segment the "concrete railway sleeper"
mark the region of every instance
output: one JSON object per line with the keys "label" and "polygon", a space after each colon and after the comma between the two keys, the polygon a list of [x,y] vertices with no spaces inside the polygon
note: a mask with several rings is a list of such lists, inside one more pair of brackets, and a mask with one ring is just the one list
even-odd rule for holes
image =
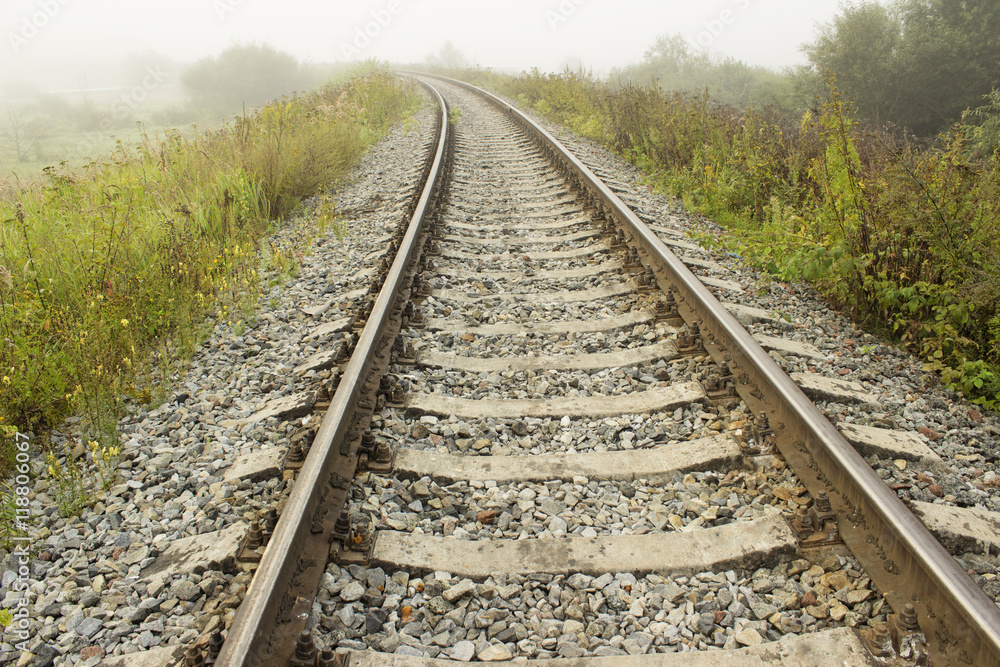
{"label": "concrete railway sleeper", "polygon": [[[239,559],[257,572],[227,636],[187,652],[190,665],[439,665],[524,658],[537,665],[814,664],[1000,664],[1000,621],[996,606],[856,453],[885,452],[930,467],[941,462],[921,444],[855,427],[840,433],[808,399],[848,402],[873,401],[848,383],[787,376],[765,351],[821,359],[811,346],[768,335],[756,340],[739,324],[769,317],[749,307],[723,307],[712,294],[743,290],[675,229],[650,230],[596,175],[541,128],[499,99],[459,82],[422,79],[441,108],[437,140],[423,172],[427,185],[392,243],[395,259],[353,324],[356,334],[314,364],[339,370],[323,424],[286,457],[298,476],[287,501],[252,526]],[[936,506],[917,507],[939,535],[956,520]],[[456,127],[448,123],[448,105],[463,110]],[[701,282],[684,263],[707,274]]]}

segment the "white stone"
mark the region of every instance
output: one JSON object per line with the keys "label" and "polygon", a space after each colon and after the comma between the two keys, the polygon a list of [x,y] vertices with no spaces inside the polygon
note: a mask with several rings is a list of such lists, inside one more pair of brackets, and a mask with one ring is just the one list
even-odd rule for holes
{"label": "white stone", "polygon": [[463,640],[458,642],[449,650],[448,654],[451,659],[462,662],[470,662],[475,655],[475,644],[472,642],[467,640]]}
{"label": "white stone", "polygon": [[493,644],[488,647],[479,653],[478,656],[479,660],[486,662],[495,661],[507,661],[512,659],[512,654],[505,644]]}

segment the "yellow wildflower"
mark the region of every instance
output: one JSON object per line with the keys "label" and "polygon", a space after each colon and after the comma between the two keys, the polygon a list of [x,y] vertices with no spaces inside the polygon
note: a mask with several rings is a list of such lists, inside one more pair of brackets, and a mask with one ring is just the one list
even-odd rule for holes
{"label": "yellow wildflower", "polygon": [[121,323],[123,327],[127,327],[129,323],[129,321],[128,320],[123,318],[121,321]]}

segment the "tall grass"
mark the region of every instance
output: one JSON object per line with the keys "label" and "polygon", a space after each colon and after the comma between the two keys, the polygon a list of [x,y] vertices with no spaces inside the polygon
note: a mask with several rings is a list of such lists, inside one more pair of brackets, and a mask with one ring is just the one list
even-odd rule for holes
{"label": "tall grass", "polygon": [[811,279],[863,326],[891,335],[926,360],[928,369],[939,372],[943,380],[978,402],[994,408],[1000,404],[1000,149],[997,145],[1000,92],[987,97],[986,104],[926,146],[893,129],[856,123],[851,103],[838,94],[834,80],[827,103],[798,117],[765,108],[736,109],[715,103],[707,95],[687,96],[632,86],[614,89],[580,74],[501,76],[479,71],[471,74],[478,82],[506,94],[614,150],[643,168],[657,186],[684,199],[687,205],[731,227],[730,247],[780,279]]}
{"label": "tall grass", "polygon": [[305,198],[337,182],[360,159],[366,149],[419,102],[415,90],[381,69],[362,76],[272,104],[238,119],[230,126],[188,140],[173,132],[158,140],[148,137],[135,147],[122,146],[113,154],[79,169],[48,169],[42,181],[9,194],[0,201],[0,424],[40,433],[79,412],[95,460],[118,454],[115,427],[126,400],[149,400],[149,359],[168,344],[189,348],[198,325],[207,315],[227,313],[257,284],[261,238]]}

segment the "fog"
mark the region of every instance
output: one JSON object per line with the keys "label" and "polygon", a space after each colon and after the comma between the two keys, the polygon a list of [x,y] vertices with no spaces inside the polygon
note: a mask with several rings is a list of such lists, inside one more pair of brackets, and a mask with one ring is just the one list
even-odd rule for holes
{"label": "fog", "polygon": [[829,20],[837,11],[838,0],[814,0],[808,3],[785,0],[714,0],[698,3],[676,0],[626,0],[614,3],[600,0],[509,0],[503,3],[462,0],[368,0],[349,2],[230,0],[7,0],[0,9],[0,95],[16,97],[18,84],[28,83],[39,92],[96,90],[130,84],[120,65],[129,54],[152,51],[177,64],[155,74],[160,91],[175,85],[181,65],[217,53],[236,43],[263,42],[311,64],[375,58],[397,62],[420,62],[449,39],[473,64],[507,70],[538,69],[560,71],[567,63],[580,64],[598,74],[639,60],[659,34],[681,34],[693,47],[776,69],[805,62],[799,46],[814,37],[816,23]]}
{"label": "fog", "polygon": [[[292,92],[313,88],[355,62],[374,60],[410,65],[479,66],[511,73],[535,68],[551,72],[580,67],[597,76],[621,75],[623,68],[642,62],[646,53],[666,34],[686,52],[687,78],[671,85],[714,88],[726,103],[745,104],[761,85],[740,83],[736,92],[719,91],[696,54],[711,54],[714,63],[727,58],[777,70],[807,62],[799,47],[815,38],[818,25],[835,17],[839,0],[815,0],[811,3],[771,0],[713,0],[697,3],[668,0],[510,0],[501,3],[464,0],[257,1],[253,0],[3,0],[0,15],[0,178],[29,178],[56,162],[80,165],[127,144],[177,128],[188,133],[219,126],[246,109]],[[757,82],[771,70],[741,68],[738,78]],[[661,77],[661,69],[634,70],[645,83]],[[778,94],[767,92],[766,103],[780,98]]]}

